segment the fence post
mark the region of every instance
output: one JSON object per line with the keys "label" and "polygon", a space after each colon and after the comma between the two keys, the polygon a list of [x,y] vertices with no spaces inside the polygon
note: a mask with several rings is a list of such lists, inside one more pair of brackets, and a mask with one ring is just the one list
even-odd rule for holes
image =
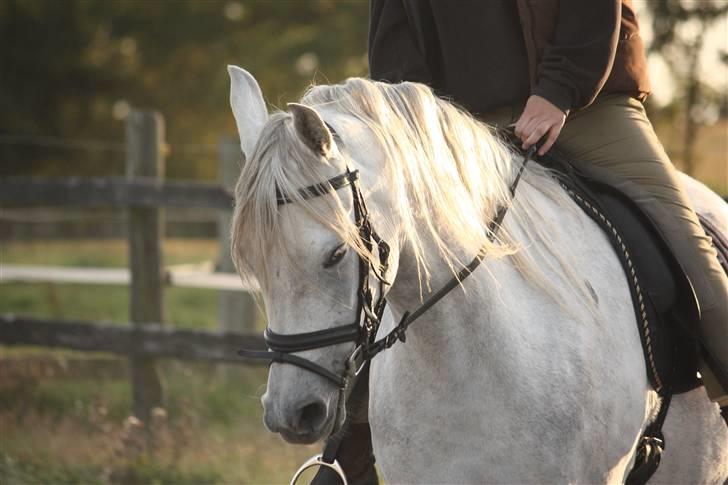
{"label": "fence post", "polygon": [[[162,261],[163,213],[161,209],[153,208],[130,208],[128,231],[129,261],[131,278],[130,285],[130,320],[134,326],[142,326],[148,323],[161,323],[163,319],[163,268]],[[129,114],[126,124],[126,174],[127,178],[142,177],[150,177],[162,182],[164,175],[163,145],[164,141],[164,121],[159,113],[152,111],[134,111]],[[161,383],[153,359],[131,356],[130,363],[133,398],[133,411],[135,416],[144,422],[148,422],[152,408],[162,405],[163,396]]]}
{"label": "fence post", "polygon": [[[219,295],[219,327],[222,332],[253,333],[258,316],[257,306],[251,294],[234,291],[220,290]],[[233,139],[229,137],[223,137],[219,144],[219,164],[218,179],[225,188],[232,191],[238,178],[240,171],[241,152],[239,144]],[[235,269],[230,254],[230,235],[231,210],[219,211],[217,227],[219,246],[219,255],[217,271],[235,273]]]}

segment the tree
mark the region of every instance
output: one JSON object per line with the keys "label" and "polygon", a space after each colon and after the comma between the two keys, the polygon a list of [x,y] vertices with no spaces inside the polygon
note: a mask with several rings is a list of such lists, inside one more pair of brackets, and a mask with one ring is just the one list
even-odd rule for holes
{"label": "tree", "polygon": [[[222,133],[236,134],[228,103],[229,83],[225,65],[234,63],[252,71],[274,107],[298,98],[313,80],[336,82],[350,76],[366,74],[367,3],[329,0],[285,1],[186,0],[157,2],[133,0],[0,0],[0,174],[29,173],[52,175],[102,175],[123,173],[123,148],[114,143],[122,141],[124,116],[130,107],[153,108],[164,113],[171,150],[167,165],[169,177],[215,178],[216,145]],[[65,148],[40,146],[44,137],[107,140],[94,151],[72,151]],[[33,145],[25,145],[24,139],[39,141]]]}
{"label": "tree", "polygon": [[[700,79],[700,57],[704,48],[705,36],[710,26],[724,18],[728,12],[728,0],[652,0],[646,4],[652,15],[652,23],[654,35],[650,50],[661,55],[677,80],[683,96],[684,134],[682,156],[685,173],[692,174],[694,170],[695,146],[699,129],[703,121],[704,109],[707,103],[706,94],[710,89]],[[725,52],[717,53],[725,63]],[[722,96],[725,103],[725,92]]]}

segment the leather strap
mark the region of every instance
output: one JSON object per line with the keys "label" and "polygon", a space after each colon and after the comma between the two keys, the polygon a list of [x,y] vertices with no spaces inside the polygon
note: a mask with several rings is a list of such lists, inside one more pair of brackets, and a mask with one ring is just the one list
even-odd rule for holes
{"label": "leather strap", "polygon": [[321,376],[333,382],[337,387],[342,388],[346,385],[347,379],[343,376],[333,372],[307,359],[292,354],[275,351],[258,351],[245,349],[241,349],[236,353],[243,358],[267,360],[271,362],[287,363],[308,370]]}
{"label": "leather strap", "polygon": [[[270,351],[260,351],[243,349],[237,353],[243,357],[291,364],[311,371],[333,382],[347,394],[348,381],[359,367],[352,367],[350,362],[361,355],[360,341],[370,342],[378,327],[384,307],[383,286],[380,287],[379,299],[375,305],[369,283],[370,263],[359,255],[359,271],[358,300],[356,312],[356,321],[350,324],[316,331],[285,335],[276,333],[267,327],[264,333],[264,339]],[[371,226],[366,208],[357,184],[359,174],[358,170],[351,171],[347,168],[346,172],[321,183],[312,185],[299,190],[299,195],[305,199],[325,195],[345,186],[350,186],[352,191],[354,216],[362,243],[369,252],[373,247],[372,239],[377,245],[381,267],[373,269],[379,278],[379,271],[386,271],[389,247],[378,235]],[[358,346],[348,359],[346,368],[342,374],[337,374],[312,361],[292,354],[298,352],[330,346],[347,342],[354,342]],[[291,198],[277,190],[278,205],[294,202]],[[381,277],[379,282],[383,285]]]}
{"label": "leather strap", "polygon": [[360,328],[359,324],[355,322],[351,324],[315,331],[288,335],[276,333],[267,327],[264,332],[264,338],[266,343],[271,350],[281,352],[298,352],[342,343],[355,341],[359,338]]}
{"label": "leather strap", "polygon": [[[351,171],[347,171],[324,182],[308,186],[297,191],[302,199],[308,199],[318,197],[335,191],[350,184],[359,179],[359,174],[358,170]],[[276,188],[277,205],[284,205],[289,203],[293,203],[293,199]]]}
{"label": "leather strap", "polygon": [[[485,253],[482,249],[468,265],[464,267],[421,305],[412,312],[405,312],[397,326],[384,337],[371,344],[364,352],[363,359],[370,360],[377,354],[393,345],[398,341],[406,341],[406,328],[421,316],[475,271],[485,257]],[[495,216],[488,226],[488,238],[491,242],[495,237],[506,214],[509,205],[502,205]],[[538,145],[533,145],[525,154],[520,168],[510,187],[511,198],[515,195],[515,191],[529,159],[533,157],[538,149]]]}

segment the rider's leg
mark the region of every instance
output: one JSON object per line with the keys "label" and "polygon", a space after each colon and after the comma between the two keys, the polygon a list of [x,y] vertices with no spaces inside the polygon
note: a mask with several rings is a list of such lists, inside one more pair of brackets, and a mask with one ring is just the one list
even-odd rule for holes
{"label": "rider's leg", "polygon": [[[369,422],[349,424],[346,434],[342,437],[335,455],[336,459],[341,467],[350,485],[375,485],[379,483],[375,466],[375,458],[373,452]],[[329,468],[321,468],[312,481],[310,485],[336,485],[341,483],[340,479]],[[326,446],[330,445],[327,441]]]}
{"label": "rider's leg", "polygon": [[[343,435],[330,438],[325,442],[324,454],[331,452],[341,467],[350,485],[375,485],[379,483],[375,465],[375,459],[373,451],[371,433],[368,420],[368,393],[369,365],[361,373],[352,392],[351,398],[347,403],[347,422]],[[311,482],[311,485],[337,485],[342,482],[332,470],[321,467]]]}
{"label": "rider's leg", "polygon": [[728,406],[728,279],[719,263],[709,238],[705,235],[675,170],[653,130],[640,101],[626,95],[607,95],[599,98],[594,104],[570,116],[557,142],[559,149],[582,170],[596,178],[605,177],[634,199],[659,226],[694,286],[702,314],[698,328],[712,364],[708,368],[703,364],[701,369],[709,396],[723,406]]}

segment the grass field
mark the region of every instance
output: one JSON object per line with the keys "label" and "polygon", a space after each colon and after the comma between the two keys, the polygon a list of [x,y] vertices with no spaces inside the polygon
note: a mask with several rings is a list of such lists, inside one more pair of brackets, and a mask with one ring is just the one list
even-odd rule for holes
{"label": "grass field", "polygon": [[[0,347],[0,362],[5,364],[0,382],[0,480],[1,484],[118,483],[202,484],[207,483],[286,483],[297,466],[319,448],[288,445],[263,428],[259,398],[265,389],[266,369],[238,366],[220,366],[164,361],[160,366],[166,394],[165,408],[155,419],[155,444],[147,444],[146,435],[129,416],[131,396],[125,360],[103,355],[32,348]],[[127,322],[128,292],[125,287],[78,285],[34,284],[5,284],[0,287],[0,312],[52,317]],[[88,266],[125,266],[127,245],[122,241],[0,242],[0,263]],[[215,329],[217,314],[217,292],[210,290],[172,288],[165,291],[166,323],[179,327]],[[165,264],[178,264],[215,260],[217,250],[216,241],[199,240],[165,241]],[[63,370],[52,376],[45,376],[41,363],[50,360]],[[84,361],[113,372],[79,372]],[[38,360],[38,371],[28,373],[28,363]]]}

